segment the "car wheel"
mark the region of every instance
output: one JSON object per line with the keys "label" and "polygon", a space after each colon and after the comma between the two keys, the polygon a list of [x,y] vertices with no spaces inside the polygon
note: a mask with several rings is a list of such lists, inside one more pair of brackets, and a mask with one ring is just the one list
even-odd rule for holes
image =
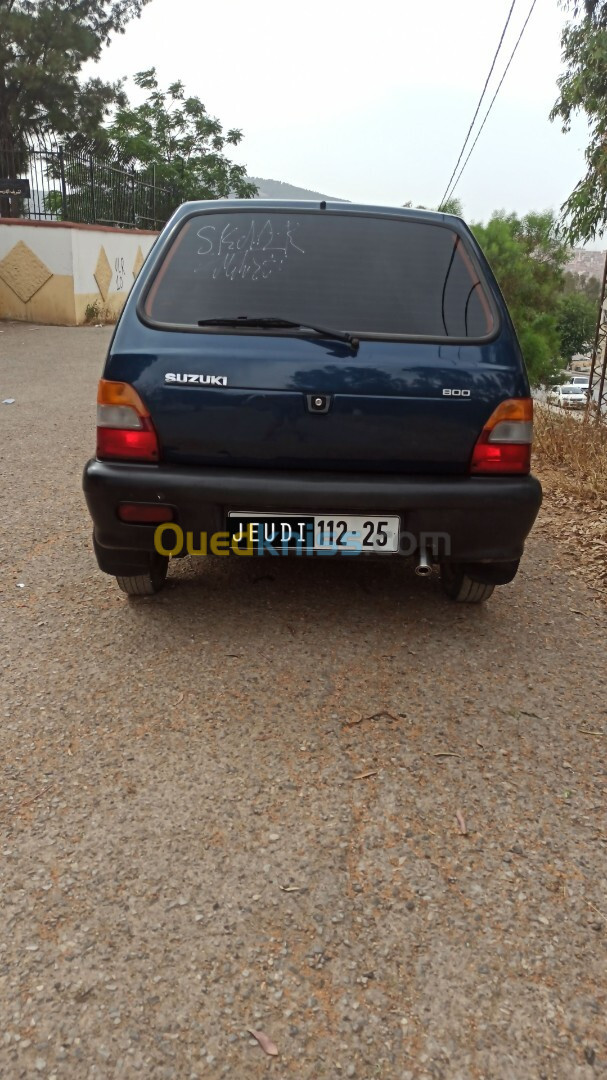
{"label": "car wheel", "polygon": [[149,570],[141,574],[130,576],[116,576],[117,584],[121,590],[131,596],[140,596],[153,595],[162,589],[166,580],[168,568],[168,558],[157,554],[152,557]]}
{"label": "car wheel", "polygon": [[444,591],[452,600],[461,603],[482,603],[490,598],[494,590],[494,585],[475,581],[459,566],[451,564],[441,564],[441,584]]}

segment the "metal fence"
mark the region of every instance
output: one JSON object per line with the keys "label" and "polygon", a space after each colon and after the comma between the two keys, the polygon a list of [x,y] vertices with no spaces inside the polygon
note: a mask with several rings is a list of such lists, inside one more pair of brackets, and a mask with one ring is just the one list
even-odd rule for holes
{"label": "metal fence", "polygon": [[156,166],[144,171],[125,168],[116,163],[104,161],[94,154],[65,147],[55,143],[29,142],[18,148],[0,144],[0,216],[154,229],[161,228],[181,200],[177,191],[156,183]]}

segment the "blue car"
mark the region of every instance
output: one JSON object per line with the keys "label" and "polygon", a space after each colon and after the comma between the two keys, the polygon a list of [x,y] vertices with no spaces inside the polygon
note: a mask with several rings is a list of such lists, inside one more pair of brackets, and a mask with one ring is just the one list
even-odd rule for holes
{"label": "blue car", "polygon": [[530,474],[533,412],[529,384],[511,319],[490,268],[464,221],[446,214],[343,203],[223,200],[182,205],[161,233],[130,294],[114,334],[98,391],[97,454],[85,467],[83,485],[94,526],[93,542],[98,564],[130,595],[152,594],[163,586],[171,556],[411,557],[420,576],[439,566],[444,590],[455,601],[479,603],[513,579],[541,502],[541,486]]}

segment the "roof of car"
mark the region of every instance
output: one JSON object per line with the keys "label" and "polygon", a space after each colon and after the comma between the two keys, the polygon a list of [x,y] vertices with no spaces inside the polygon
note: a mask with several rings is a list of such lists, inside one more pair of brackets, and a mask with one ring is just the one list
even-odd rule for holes
{"label": "roof of car", "polygon": [[343,201],[319,200],[242,199],[218,199],[216,200],[200,200],[183,203],[176,212],[175,217],[182,217],[192,213],[210,210],[249,209],[255,211],[276,209],[309,210],[329,210],[333,212],[352,213],[370,213],[418,221],[422,220],[437,223],[451,223],[462,222],[463,219],[455,215],[410,207],[399,207],[352,203]]}

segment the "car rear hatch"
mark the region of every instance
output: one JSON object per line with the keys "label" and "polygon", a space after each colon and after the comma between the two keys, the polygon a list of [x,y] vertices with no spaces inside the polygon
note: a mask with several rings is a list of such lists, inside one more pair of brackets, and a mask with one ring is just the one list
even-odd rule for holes
{"label": "car rear hatch", "polygon": [[[501,298],[479,252],[463,224],[440,215],[403,215],[315,205],[258,209],[258,204],[221,205],[182,216],[162,238],[127,306],[112,347],[105,378],[129,381],[150,410],[164,461],[195,465],[465,474],[480,430],[500,401],[529,394],[518,346]],[[291,328],[255,324],[268,317],[302,324]]]}

